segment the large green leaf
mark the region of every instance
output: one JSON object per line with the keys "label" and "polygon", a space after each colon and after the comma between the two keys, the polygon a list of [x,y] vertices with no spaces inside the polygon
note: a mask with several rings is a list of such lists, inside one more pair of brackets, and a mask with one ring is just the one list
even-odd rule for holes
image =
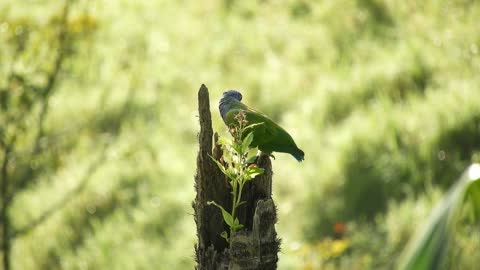
{"label": "large green leaf", "polygon": [[438,269],[447,250],[449,241],[453,232],[453,227],[455,223],[455,219],[458,215],[459,210],[467,195],[476,197],[471,200],[476,210],[480,209],[480,199],[476,198],[479,184],[480,174],[480,164],[472,164],[465,172],[459,180],[447,193],[434,209],[426,224],[422,227],[412,239],[402,255],[398,269],[405,270],[429,270]]}

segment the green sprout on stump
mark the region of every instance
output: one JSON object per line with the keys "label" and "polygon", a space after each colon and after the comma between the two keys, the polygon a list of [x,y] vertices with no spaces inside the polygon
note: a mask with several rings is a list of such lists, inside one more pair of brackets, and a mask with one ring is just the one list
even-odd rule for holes
{"label": "green sprout on stump", "polygon": [[264,173],[264,169],[258,167],[254,162],[256,160],[259,150],[250,146],[253,140],[254,132],[247,132],[253,127],[264,123],[248,125],[244,112],[239,112],[235,118],[239,124],[230,127],[230,133],[232,134],[233,140],[221,136],[218,142],[221,146],[223,150],[223,158],[224,164],[221,163],[211,156],[210,156],[227,178],[232,188],[232,210],[230,214],[225,208],[213,201],[209,201],[207,205],[213,205],[217,207],[221,210],[224,221],[229,226],[230,230],[229,234],[225,231],[220,234],[228,243],[231,235],[244,227],[236,216],[237,207],[247,202],[241,200],[243,188],[247,182]]}

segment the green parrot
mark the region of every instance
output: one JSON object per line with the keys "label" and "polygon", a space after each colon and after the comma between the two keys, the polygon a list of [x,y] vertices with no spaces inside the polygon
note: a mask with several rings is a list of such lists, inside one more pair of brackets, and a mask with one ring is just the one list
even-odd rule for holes
{"label": "green parrot", "polygon": [[298,148],[293,139],[285,130],[264,114],[249,107],[242,103],[241,104],[242,97],[241,93],[235,90],[227,90],[223,95],[219,102],[219,108],[221,116],[227,126],[238,125],[238,121],[235,118],[238,113],[244,111],[248,125],[259,123],[264,123],[253,127],[253,140],[251,144],[252,147],[257,147],[262,152],[270,155],[274,152],[290,153],[297,161],[301,162],[304,158],[304,152]]}

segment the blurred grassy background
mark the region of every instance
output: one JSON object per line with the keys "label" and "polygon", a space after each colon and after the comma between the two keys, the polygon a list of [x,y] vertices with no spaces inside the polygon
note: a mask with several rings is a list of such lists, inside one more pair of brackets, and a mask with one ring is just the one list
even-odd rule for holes
{"label": "blurred grassy background", "polygon": [[[16,195],[10,212],[14,227],[21,228],[52,207],[58,210],[43,223],[14,239],[12,259],[14,269],[192,269],[195,225],[192,217],[193,177],[195,170],[197,121],[196,95],[201,82],[209,86],[215,130],[227,134],[217,110],[217,101],[225,89],[242,90],[245,103],[269,115],[287,129],[306,153],[306,161],[300,164],[287,155],[278,154],[274,164],[274,197],[279,208],[278,232],[282,239],[279,269],[390,269],[416,227],[424,221],[434,203],[472,161],[480,161],[480,34],[479,30],[480,4],[475,1],[379,1],[375,0],[339,1],[237,1],[233,0],[179,1],[154,0],[144,1],[72,1],[67,23],[70,45],[48,105],[45,127],[48,149],[36,160],[21,150],[32,136],[28,127],[18,145],[18,154],[9,171],[21,174],[25,164],[34,172],[35,182]],[[0,2],[0,87],[9,87],[8,76],[13,72],[41,85],[56,53],[54,27],[64,6],[64,1],[6,0]],[[449,269],[473,269],[479,259],[480,232],[471,219],[465,218],[459,230]],[[57,206],[66,193],[69,201]],[[17,110],[13,102],[5,110]],[[27,127],[35,121],[26,119]]]}

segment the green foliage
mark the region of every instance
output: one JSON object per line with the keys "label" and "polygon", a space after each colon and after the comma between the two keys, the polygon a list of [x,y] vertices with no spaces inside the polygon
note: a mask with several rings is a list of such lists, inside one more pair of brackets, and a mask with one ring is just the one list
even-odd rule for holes
{"label": "green foliage", "polygon": [[221,236],[228,241],[231,235],[244,227],[235,215],[237,208],[246,202],[241,200],[243,188],[246,183],[252,180],[257,176],[264,173],[264,169],[258,167],[253,161],[255,161],[259,152],[257,148],[251,148],[250,145],[253,140],[254,132],[247,132],[259,123],[248,125],[244,112],[240,112],[235,117],[239,124],[229,128],[234,140],[231,140],[221,137],[218,142],[222,147],[223,153],[222,157],[224,164],[216,160],[214,157],[210,156],[220,169],[227,177],[232,188],[232,212],[230,213],[220,205],[213,201],[208,202],[209,205],[213,205],[217,207],[221,210],[224,221],[229,226],[230,230],[229,234],[222,232]]}

